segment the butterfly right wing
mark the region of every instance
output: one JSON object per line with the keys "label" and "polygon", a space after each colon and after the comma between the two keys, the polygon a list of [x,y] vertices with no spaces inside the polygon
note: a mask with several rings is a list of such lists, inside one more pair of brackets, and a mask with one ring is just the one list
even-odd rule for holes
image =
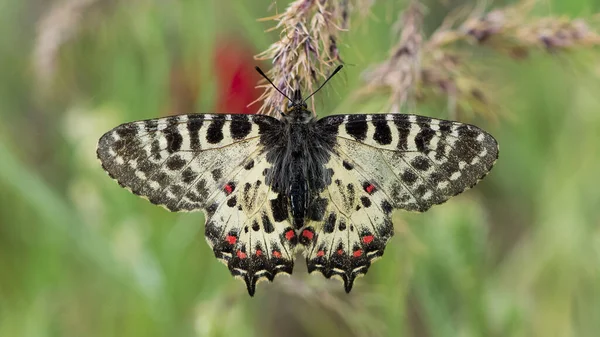
{"label": "butterfly right wing", "polygon": [[301,232],[300,242],[307,246],[306,255],[309,272],[318,271],[329,277],[335,276],[342,279],[347,293],[351,290],[355,278],[366,273],[373,260],[382,255],[386,244],[393,234],[391,215],[394,208],[422,212],[437,204],[441,203],[473,186],[489,172],[498,157],[498,146],[494,138],[483,130],[471,125],[414,115],[394,114],[374,114],[370,115],[346,115],[328,116],[318,121],[317,125],[324,134],[335,135],[335,141],[330,158],[325,166],[331,173],[331,182],[310,207],[311,222]]}

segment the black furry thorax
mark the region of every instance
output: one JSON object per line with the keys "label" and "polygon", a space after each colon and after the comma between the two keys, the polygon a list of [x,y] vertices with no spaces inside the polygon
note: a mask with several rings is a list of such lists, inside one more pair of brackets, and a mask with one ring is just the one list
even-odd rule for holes
{"label": "black furry thorax", "polygon": [[325,166],[329,159],[335,143],[335,135],[324,131],[321,125],[305,105],[294,104],[282,118],[278,127],[270,128],[267,133],[263,135],[264,146],[267,161],[273,166],[265,172],[266,182],[274,192],[282,194],[286,196],[292,219],[300,226],[312,202],[331,182],[331,173]]}

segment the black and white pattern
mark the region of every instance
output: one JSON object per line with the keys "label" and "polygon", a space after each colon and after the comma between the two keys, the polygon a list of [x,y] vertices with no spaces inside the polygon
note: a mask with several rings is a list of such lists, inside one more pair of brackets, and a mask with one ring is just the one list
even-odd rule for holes
{"label": "black and white pattern", "polygon": [[244,280],[250,295],[254,294],[257,281],[272,280],[278,273],[292,273],[294,256],[297,249],[305,251],[309,271],[341,279],[347,292],[352,288],[355,278],[366,273],[373,260],[383,255],[386,244],[393,234],[391,214],[394,209],[422,212],[472,187],[489,172],[498,156],[498,145],[493,137],[472,125],[413,115],[397,114],[366,114],[329,116],[316,121],[301,100],[295,100],[281,120],[263,115],[221,115],[201,114],[185,115],[128,123],[118,126],[101,137],[97,152],[104,169],[124,188],[172,211],[204,211],[206,215],[205,236],[216,257],[226,263],[233,275]]}

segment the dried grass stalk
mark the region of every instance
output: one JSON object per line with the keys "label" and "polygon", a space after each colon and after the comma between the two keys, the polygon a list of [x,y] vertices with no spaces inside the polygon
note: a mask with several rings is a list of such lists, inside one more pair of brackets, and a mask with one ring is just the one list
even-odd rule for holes
{"label": "dried grass stalk", "polygon": [[36,74],[44,89],[52,82],[56,68],[56,62],[60,48],[67,42],[76,35],[79,29],[86,10],[95,4],[99,0],[65,0],[55,4],[47,14],[40,19],[37,29],[37,33],[33,55],[33,63]]}
{"label": "dried grass stalk", "polygon": [[534,0],[525,0],[511,6],[492,10],[487,13],[477,10],[466,15],[456,14],[449,15],[441,26],[428,39],[421,43],[421,36],[418,30],[422,15],[415,0],[404,13],[401,39],[393,48],[389,59],[379,64],[364,74],[366,85],[359,92],[362,97],[382,92],[389,95],[391,111],[396,112],[407,100],[412,90],[417,99],[429,99],[435,96],[447,97],[449,114],[455,119],[457,112],[469,110],[492,117],[498,108],[494,101],[492,88],[479,78],[485,66],[471,56],[467,45],[486,46],[501,54],[517,59],[526,57],[535,50],[541,50],[553,53],[580,48],[587,48],[600,45],[600,36],[582,19],[569,20],[563,17],[532,17],[531,12],[535,4]]}
{"label": "dried grass stalk", "polygon": [[[263,19],[278,22],[273,29],[280,30],[280,40],[274,43],[265,51],[255,57],[259,60],[271,60],[273,65],[267,74],[281,91],[289,95],[296,86],[308,91],[312,91],[320,79],[325,79],[336,63],[341,62],[340,52],[338,48],[339,34],[347,29],[349,22],[349,13],[353,8],[347,0],[296,0],[281,14]],[[263,83],[264,92],[257,101],[263,101],[258,113],[278,116],[277,112],[285,108],[285,98],[269,85]],[[362,9],[367,8],[372,1],[362,0],[357,2],[357,6]]]}
{"label": "dried grass stalk", "polygon": [[405,104],[414,85],[418,81],[419,75],[420,52],[423,40],[421,29],[423,18],[423,10],[421,5],[417,1],[413,1],[406,10],[401,17],[402,26],[399,42],[392,48],[389,59],[373,67],[362,75],[367,85],[360,91],[365,92],[369,92],[380,89],[385,89],[390,91],[390,111],[397,112]]}

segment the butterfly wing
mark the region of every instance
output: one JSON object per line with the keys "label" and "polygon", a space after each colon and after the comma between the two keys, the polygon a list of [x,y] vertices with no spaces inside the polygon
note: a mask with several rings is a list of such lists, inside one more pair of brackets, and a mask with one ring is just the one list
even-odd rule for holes
{"label": "butterfly wing", "polygon": [[[336,135],[336,143],[329,161],[326,165],[333,173],[332,182],[321,194],[318,199],[327,199],[328,203],[314,203],[313,213],[323,213],[323,220],[310,222],[300,241],[308,245],[306,252],[309,271],[319,271],[327,277],[336,276],[344,281],[346,291],[350,291],[356,277],[366,273],[372,261],[383,254],[386,243],[393,234],[391,215],[392,209],[400,209],[424,212],[432,206],[441,203],[473,186],[489,172],[498,157],[498,147],[495,139],[484,131],[472,125],[412,115],[396,114],[380,114],[376,115],[340,115],[323,118],[317,122],[322,131]],[[312,238],[309,243],[305,234]]]}
{"label": "butterfly wing", "polygon": [[123,124],[104,134],[99,140],[97,154],[106,172],[122,186],[158,205],[164,206],[171,211],[192,211],[206,208],[206,202],[215,191],[223,189],[223,177],[243,164],[245,159],[262,150],[261,136],[268,129],[277,128],[281,123],[276,119],[265,116],[194,114],[141,121]]}
{"label": "butterfly wing", "polygon": [[209,200],[207,208],[206,237],[217,258],[225,263],[234,277],[244,279],[250,296],[254,294],[257,281],[266,279],[272,281],[277,274],[282,273],[292,274],[294,251],[297,241],[296,234],[289,221],[287,209],[287,199],[284,195],[276,193],[264,182],[264,174],[271,166],[264,153],[250,159],[246,165],[226,178],[225,187]]}
{"label": "butterfly wing", "polygon": [[274,118],[262,115],[222,115],[196,114],[169,117],[123,124],[106,133],[99,141],[97,153],[105,171],[122,186],[156,204],[163,206],[172,211],[187,211],[204,210],[207,222],[205,228],[206,237],[216,256],[227,264],[232,274],[245,280],[250,295],[254,293],[256,282],[262,279],[272,280],[279,272],[291,273],[295,234],[288,233],[287,207],[282,211],[285,199],[272,192],[264,182],[264,172],[270,165],[266,159],[264,144],[266,135],[278,134],[281,122]]}

